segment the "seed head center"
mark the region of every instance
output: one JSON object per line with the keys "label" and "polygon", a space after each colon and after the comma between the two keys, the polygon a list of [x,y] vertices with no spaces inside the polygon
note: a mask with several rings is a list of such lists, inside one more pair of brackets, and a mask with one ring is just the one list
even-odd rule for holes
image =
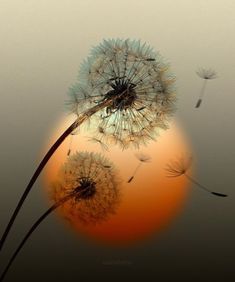
{"label": "seed head center", "polygon": [[125,80],[116,80],[115,83],[111,83],[112,90],[111,90],[106,94],[105,98],[108,99],[112,99],[113,101],[112,105],[108,108],[108,111],[114,111],[121,110],[119,111],[125,110],[132,106],[133,106],[134,102],[135,101],[137,96],[134,88],[135,88],[136,85],[132,83],[124,81]]}
{"label": "seed head center", "polygon": [[86,199],[90,198],[94,196],[96,192],[96,183],[91,179],[87,177],[83,177],[79,179],[79,184],[75,189],[75,193],[77,193],[76,199]]}

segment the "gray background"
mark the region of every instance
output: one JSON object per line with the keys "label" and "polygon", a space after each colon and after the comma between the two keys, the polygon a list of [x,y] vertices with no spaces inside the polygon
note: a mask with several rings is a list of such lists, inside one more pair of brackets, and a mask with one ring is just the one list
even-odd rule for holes
{"label": "gray background", "polygon": [[[39,156],[53,127],[59,118],[63,116],[67,88],[74,82],[80,62],[86,57],[91,46],[98,44],[104,38],[137,38],[147,42],[158,50],[169,60],[176,75],[179,99],[177,115],[185,132],[192,144],[193,151],[197,158],[197,179],[215,190],[230,194],[228,199],[215,198],[194,188],[182,212],[173,222],[169,228],[157,236],[136,246],[125,248],[105,247],[71,233],[53,216],[47,219],[27,244],[7,276],[6,281],[82,281],[86,280],[113,281],[119,280],[126,281],[142,280],[149,281],[234,281],[235,248],[234,243],[235,232],[234,217],[234,168],[235,164],[234,133],[235,40],[234,36],[235,20],[235,2],[231,0],[192,0],[136,1],[54,0],[0,0],[0,127],[1,131],[0,168],[0,233],[4,229],[12,209],[39,160]],[[0,264],[1,270],[12,251],[30,224],[47,206],[41,187],[42,183],[38,181],[21,214],[4,250],[0,255]],[[202,81],[195,75],[195,70],[200,66],[213,68],[219,73],[219,78],[208,83],[206,96],[200,109],[194,108]]]}

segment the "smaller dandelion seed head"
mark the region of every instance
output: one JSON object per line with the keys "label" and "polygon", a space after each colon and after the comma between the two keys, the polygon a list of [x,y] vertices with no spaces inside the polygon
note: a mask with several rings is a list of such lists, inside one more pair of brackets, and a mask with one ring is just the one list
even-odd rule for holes
{"label": "smaller dandelion seed head", "polygon": [[85,199],[87,199],[91,198],[95,195],[96,191],[96,182],[94,182],[92,178],[88,177],[80,177],[78,183],[79,181],[78,185],[73,191],[75,195],[75,200],[78,201]]}
{"label": "smaller dandelion seed head", "polygon": [[66,162],[60,170],[58,179],[52,186],[51,194],[54,201],[58,201],[67,195],[71,195],[71,198],[60,208],[64,216],[70,219],[71,223],[79,221],[85,224],[95,224],[106,220],[109,216],[115,212],[120,202],[120,187],[119,189],[120,181],[117,171],[112,163],[101,155],[100,154],[84,152],[77,152],[69,157]]}
{"label": "smaller dandelion seed head", "polygon": [[186,173],[190,167],[192,163],[192,156],[188,156],[190,157],[182,157],[176,160],[172,161],[169,163],[167,165],[165,169],[167,172],[167,176],[170,177],[178,177]]}
{"label": "smaller dandelion seed head", "polygon": [[217,78],[217,74],[214,70],[210,69],[208,69],[200,68],[197,72],[196,70],[197,75],[201,78],[207,80],[213,79]]}
{"label": "smaller dandelion seed head", "polygon": [[148,155],[141,152],[137,153],[135,155],[137,159],[141,162],[145,162],[143,163],[150,162],[151,161],[151,157]]}

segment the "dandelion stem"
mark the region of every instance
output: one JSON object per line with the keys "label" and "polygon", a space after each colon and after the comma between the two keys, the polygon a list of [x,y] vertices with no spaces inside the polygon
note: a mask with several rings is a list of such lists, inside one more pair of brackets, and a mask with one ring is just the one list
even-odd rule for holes
{"label": "dandelion stem", "polygon": [[200,188],[214,195],[222,197],[227,197],[227,195],[225,194],[220,193],[216,192],[214,192],[210,190],[204,186],[202,185],[190,176],[188,174],[184,174],[191,182],[195,184]]}
{"label": "dandelion stem", "polygon": [[95,113],[100,110],[106,107],[107,106],[111,105],[112,101],[111,99],[102,102],[89,109],[80,115],[64,132],[51,147],[46,154],[38,166],[28,184],[17,205],[4,232],[1,239],[0,244],[0,252],[10,231],[19,212],[24,202],[38,177],[47,163],[57,149],[62,143],[66,138],[68,136],[73,132],[73,130],[79,126]]}
{"label": "dandelion stem", "polygon": [[68,135],[73,131],[77,124],[76,120],[72,125],[70,125],[51,147],[40,163],[36,170],[27,186],[18,203],[14,212],[13,213],[11,218],[4,232],[0,242],[0,250],[1,250],[8,235],[21,208],[26,198],[32,187],[35,182],[46,164],[50,158],[56,150]]}
{"label": "dandelion stem", "polygon": [[18,254],[25,244],[29,238],[32,234],[46,217],[50,215],[53,211],[73,197],[74,197],[75,194],[73,193],[68,195],[67,195],[54,204],[41,216],[38,219],[31,227],[19,245],[13,254],[9,261],[0,278],[0,282],[2,282],[4,279],[9,269],[13,263]]}

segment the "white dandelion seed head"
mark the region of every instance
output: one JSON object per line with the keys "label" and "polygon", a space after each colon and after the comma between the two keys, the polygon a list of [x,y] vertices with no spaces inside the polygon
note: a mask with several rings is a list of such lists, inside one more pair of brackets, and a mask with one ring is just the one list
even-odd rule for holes
{"label": "white dandelion seed head", "polygon": [[79,221],[84,224],[97,224],[107,219],[112,214],[114,214],[120,202],[121,195],[120,192],[120,180],[117,171],[112,163],[101,155],[96,153],[78,152],[69,157],[67,161],[60,170],[58,179],[52,186],[51,196],[55,202],[72,193],[74,196],[60,208],[62,212],[71,223]]}
{"label": "white dandelion seed head", "polygon": [[175,91],[175,78],[169,71],[169,65],[165,63],[162,57],[146,44],[139,41],[133,40],[110,39],[112,40],[105,40],[93,49],[90,56],[83,62],[78,77],[79,82],[70,88],[69,94],[71,98],[69,102],[70,110],[78,115],[91,107],[108,100],[112,100],[112,104],[94,114],[96,122],[94,128],[95,136],[106,143],[111,144],[118,144],[124,149],[130,146],[139,147],[139,145],[145,144],[150,140],[154,140],[157,134],[157,129],[166,129],[169,119],[175,111],[175,104],[176,100]]}

